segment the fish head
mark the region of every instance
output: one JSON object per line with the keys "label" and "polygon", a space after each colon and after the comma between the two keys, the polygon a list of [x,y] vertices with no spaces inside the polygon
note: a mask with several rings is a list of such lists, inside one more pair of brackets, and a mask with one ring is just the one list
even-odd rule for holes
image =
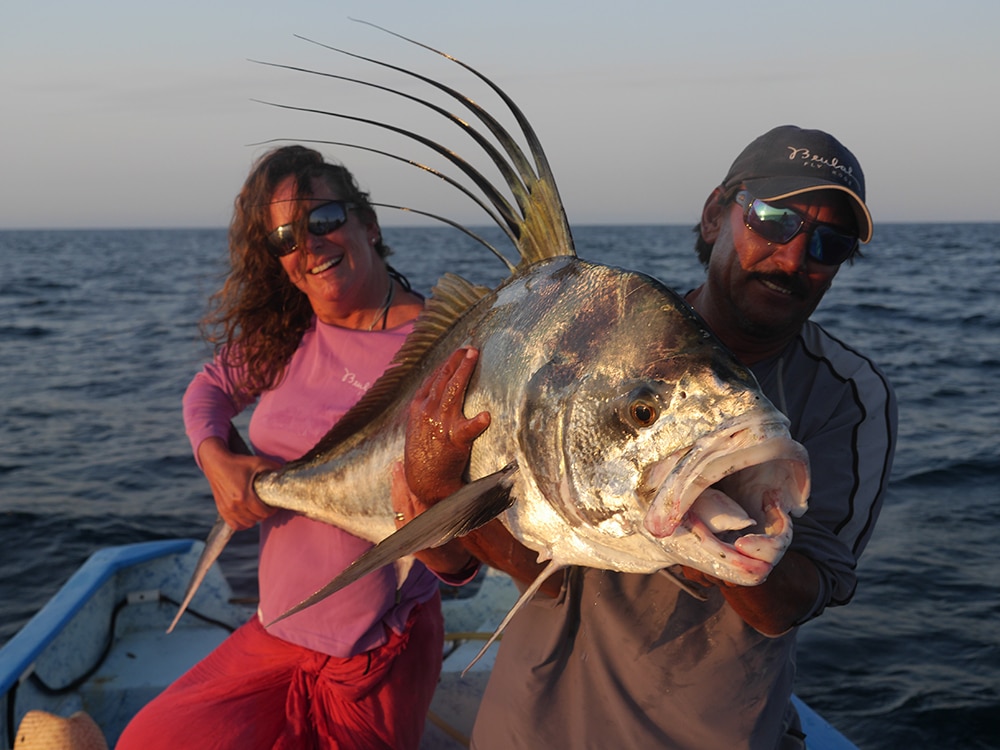
{"label": "fish head", "polygon": [[[650,277],[616,270],[612,294],[590,294],[545,363],[534,372],[527,390],[521,424],[522,465],[559,518],[570,530],[566,544],[552,525],[550,537],[537,540],[553,558],[632,572],[649,572],[679,562],[740,586],[762,583],[791,541],[791,516],[804,513],[809,489],[808,457],[804,448],[790,437],[787,420],[762,393],[753,375],[720,343],[683,299]],[[591,560],[574,559],[575,549],[585,549]],[[545,528],[536,517],[531,525]],[[514,507],[510,514],[527,512]]]}

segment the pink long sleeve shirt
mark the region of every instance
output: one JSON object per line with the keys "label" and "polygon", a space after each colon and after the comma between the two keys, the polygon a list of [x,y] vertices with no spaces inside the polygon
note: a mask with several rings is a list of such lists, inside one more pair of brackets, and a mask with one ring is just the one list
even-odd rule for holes
{"label": "pink long sleeve shirt", "polygon": [[[339,418],[350,409],[383,372],[412,329],[412,323],[386,331],[364,332],[336,327],[314,320],[293,356],[279,385],[261,395],[250,420],[249,437],[256,454],[283,462],[296,459],[311,449]],[[386,627],[401,632],[414,605],[429,600],[437,589],[438,579],[418,561],[397,595],[395,571],[391,565],[371,574],[317,604],[268,628],[268,632],[289,642],[337,657],[351,656],[382,645],[387,640]],[[259,588],[260,598],[258,617],[266,624],[323,586],[372,544],[337,528],[282,509],[260,524]],[[253,402],[235,387],[235,374],[216,358],[194,377],[183,399],[183,413],[187,433],[196,457],[199,445],[208,437],[228,438],[230,420]]]}

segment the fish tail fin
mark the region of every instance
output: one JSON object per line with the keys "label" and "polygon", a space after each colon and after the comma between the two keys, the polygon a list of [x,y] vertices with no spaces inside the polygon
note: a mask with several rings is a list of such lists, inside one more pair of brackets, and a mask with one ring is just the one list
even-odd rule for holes
{"label": "fish tail fin", "polygon": [[172,632],[190,603],[210,568],[215,562],[235,532],[220,516],[208,536],[183,599],[175,616],[167,630],[168,634]]}
{"label": "fish tail fin", "polygon": [[[193,598],[204,578],[236,531],[220,516],[216,521],[207,538],[204,547],[177,613],[166,632],[171,633]],[[244,455],[254,455],[234,424],[230,422],[227,443],[230,450],[234,453]]]}

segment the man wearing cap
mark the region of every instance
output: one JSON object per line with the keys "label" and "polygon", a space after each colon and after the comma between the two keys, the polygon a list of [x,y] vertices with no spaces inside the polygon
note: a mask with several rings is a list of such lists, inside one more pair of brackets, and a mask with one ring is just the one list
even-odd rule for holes
{"label": "man wearing cap", "polygon": [[[767,581],[753,588],[729,585],[692,570],[683,570],[704,596],[704,601],[683,592],[663,574],[637,575],[573,566],[554,578],[507,626],[474,729],[472,747],[481,750],[559,748],[689,748],[693,750],[803,748],[802,734],[791,700],[797,627],[830,606],[848,603],[856,589],[856,564],[871,535],[888,482],[896,435],[896,404],[890,384],[873,363],[808,319],[841,267],[873,233],[860,164],[840,142],[824,132],[783,125],[759,137],[742,152],[704,205],[696,247],[707,272],[705,282],[686,297],[728,347],[753,371],[767,397],[790,418],[792,436],[806,447],[811,459],[812,489],[807,514],[795,520],[792,544]],[[464,538],[472,553],[524,583],[533,580],[542,566],[495,521]],[[452,435],[475,436],[486,420],[445,413],[440,402],[422,407],[452,425]],[[464,388],[475,360],[456,356],[437,374],[453,387]],[[454,488],[454,471],[442,470],[441,493]],[[411,419],[411,441],[421,443],[420,421]]]}

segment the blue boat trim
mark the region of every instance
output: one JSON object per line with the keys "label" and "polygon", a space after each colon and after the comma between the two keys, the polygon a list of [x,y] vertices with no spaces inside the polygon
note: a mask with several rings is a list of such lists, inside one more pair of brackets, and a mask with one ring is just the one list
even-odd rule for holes
{"label": "blue boat trim", "polygon": [[799,698],[793,694],[792,701],[798,713],[806,739],[807,748],[820,748],[824,750],[859,750],[856,746],[820,715]]}

